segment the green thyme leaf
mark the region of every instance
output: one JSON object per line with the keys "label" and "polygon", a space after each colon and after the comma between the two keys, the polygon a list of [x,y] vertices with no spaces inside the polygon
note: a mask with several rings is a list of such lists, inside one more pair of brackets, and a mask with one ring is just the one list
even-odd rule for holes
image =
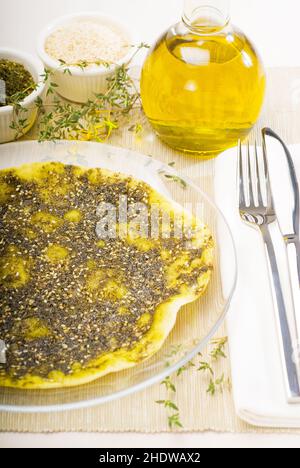
{"label": "green thyme leaf", "polygon": [[228,339],[229,338],[225,337],[223,338],[212,340],[211,344],[215,346],[214,347],[210,353],[210,357],[214,360],[216,360],[220,357],[225,358],[227,357],[224,350],[225,350],[225,347],[228,341]]}
{"label": "green thyme leaf", "polygon": [[201,363],[200,361],[200,368],[199,366],[198,370],[204,372],[208,371],[211,375],[214,375],[214,372],[210,364],[207,362],[202,361]]}
{"label": "green thyme leaf", "polygon": [[161,385],[165,385],[166,389],[175,393],[176,392],[176,388],[174,384],[171,380],[170,377],[167,377],[161,384]]}
{"label": "green thyme leaf", "polygon": [[182,428],[183,426],[180,420],[179,412],[168,417],[168,424],[170,429],[173,429],[174,427],[178,427]]}
{"label": "green thyme leaf", "polygon": [[207,389],[207,393],[212,394],[210,395],[214,396],[216,392],[216,387],[215,383],[213,379],[211,379],[209,385]]}
{"label": "green thyme leaf", "polygon": [[186,189],[187,188],[187,184],[183,179],[178,176],[173,175],[169,174],[164,174],[164,175],[166,178],[171,180],[175,182],[180,184],[182,188]]}

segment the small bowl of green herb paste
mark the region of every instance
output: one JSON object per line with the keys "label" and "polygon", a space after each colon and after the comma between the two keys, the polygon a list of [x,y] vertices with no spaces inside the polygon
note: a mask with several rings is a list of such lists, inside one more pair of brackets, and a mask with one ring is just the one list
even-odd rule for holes
{"label": "small bowl of green herb paste", "polygon": [[43,64],[36,58],[12,49],[8,49],[0,48],[0,143],[10,142],[19,138],[26,134],[33,125],[37,117],[37,113],[43,94],[45,86],[43,75],[44,71]]}

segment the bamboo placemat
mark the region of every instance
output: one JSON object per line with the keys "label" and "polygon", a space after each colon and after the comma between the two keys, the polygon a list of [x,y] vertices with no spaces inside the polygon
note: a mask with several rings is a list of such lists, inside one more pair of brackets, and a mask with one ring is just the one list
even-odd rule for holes
{"label": "bamboo placemat", "polygon": [[[155,401],[166,399],[166,392],[164,386],[156,385],[151,388],[134,395],[94,408],[61,413],[41,414],[22,414],[0,413],[0,431],[23,432],[140,432],[153,433],[169,431],[165,409],[155,403]],[[239,432],[270,432],[269,429],[251,427],[236,417],[231,390],[226,387],[222,393],[218,393],[213,397],[206,392],[209,381],[209,377],[197,372],[190,371],[176,378],[176,400],[184,427],[177,431],[194,432],[206,431]],[[268,70],[268,92],[264,113],[256,129],[266,125],[271,127],[281,135],[287,143],[300,143],[300,68],[278,68]],[[213,197],[213,181],[215,166],[214,160],[200,163],[198,158],[185,156],[170,149],[160,142],[147,128],[141,137],[136,137],[127,130],[121,131],[110,140],[111,144],[135,150],[152,156],[165,162],[175,161],[177,169],[197,182],[201,188]],[[215,374],[230,376],[230,358],[218,361]],[[35,133],[34,128],[26,138],[34,139]],[[225,325],[219,332],[219,336],[226,335]],[[300,432],[296,431],[277,430],[281,432]]]}

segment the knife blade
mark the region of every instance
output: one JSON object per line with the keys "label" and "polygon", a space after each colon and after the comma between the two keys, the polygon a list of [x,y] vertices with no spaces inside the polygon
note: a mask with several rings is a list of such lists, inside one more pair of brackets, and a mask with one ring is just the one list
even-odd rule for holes
{"label": "knife blade", "polygon": [[271,128],[265,128],[262,130],[263,138],[266,142],[266,136],[273,138],[280,143],[284,151],[286,157],[292,189],[293,197],[292,213],[287,226],[282,226],[283,231],[283,235],[287,248],[290,264],[291,266],[296,265],[298,277],[298,285],[300,288],[300,196],[299,185],[293,160],[290,152],[287,146],[278,134],[276,134]]}

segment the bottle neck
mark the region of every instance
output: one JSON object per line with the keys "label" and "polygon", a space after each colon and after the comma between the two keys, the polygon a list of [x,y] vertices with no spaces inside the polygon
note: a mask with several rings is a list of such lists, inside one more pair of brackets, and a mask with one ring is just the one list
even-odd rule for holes
{"label": "bottle neck", "polygon": [[184,10],[182,19],[188,28],[196,32],[209,34],[224,29],[230,21],[229,6],[229,0],[184,0]]}

